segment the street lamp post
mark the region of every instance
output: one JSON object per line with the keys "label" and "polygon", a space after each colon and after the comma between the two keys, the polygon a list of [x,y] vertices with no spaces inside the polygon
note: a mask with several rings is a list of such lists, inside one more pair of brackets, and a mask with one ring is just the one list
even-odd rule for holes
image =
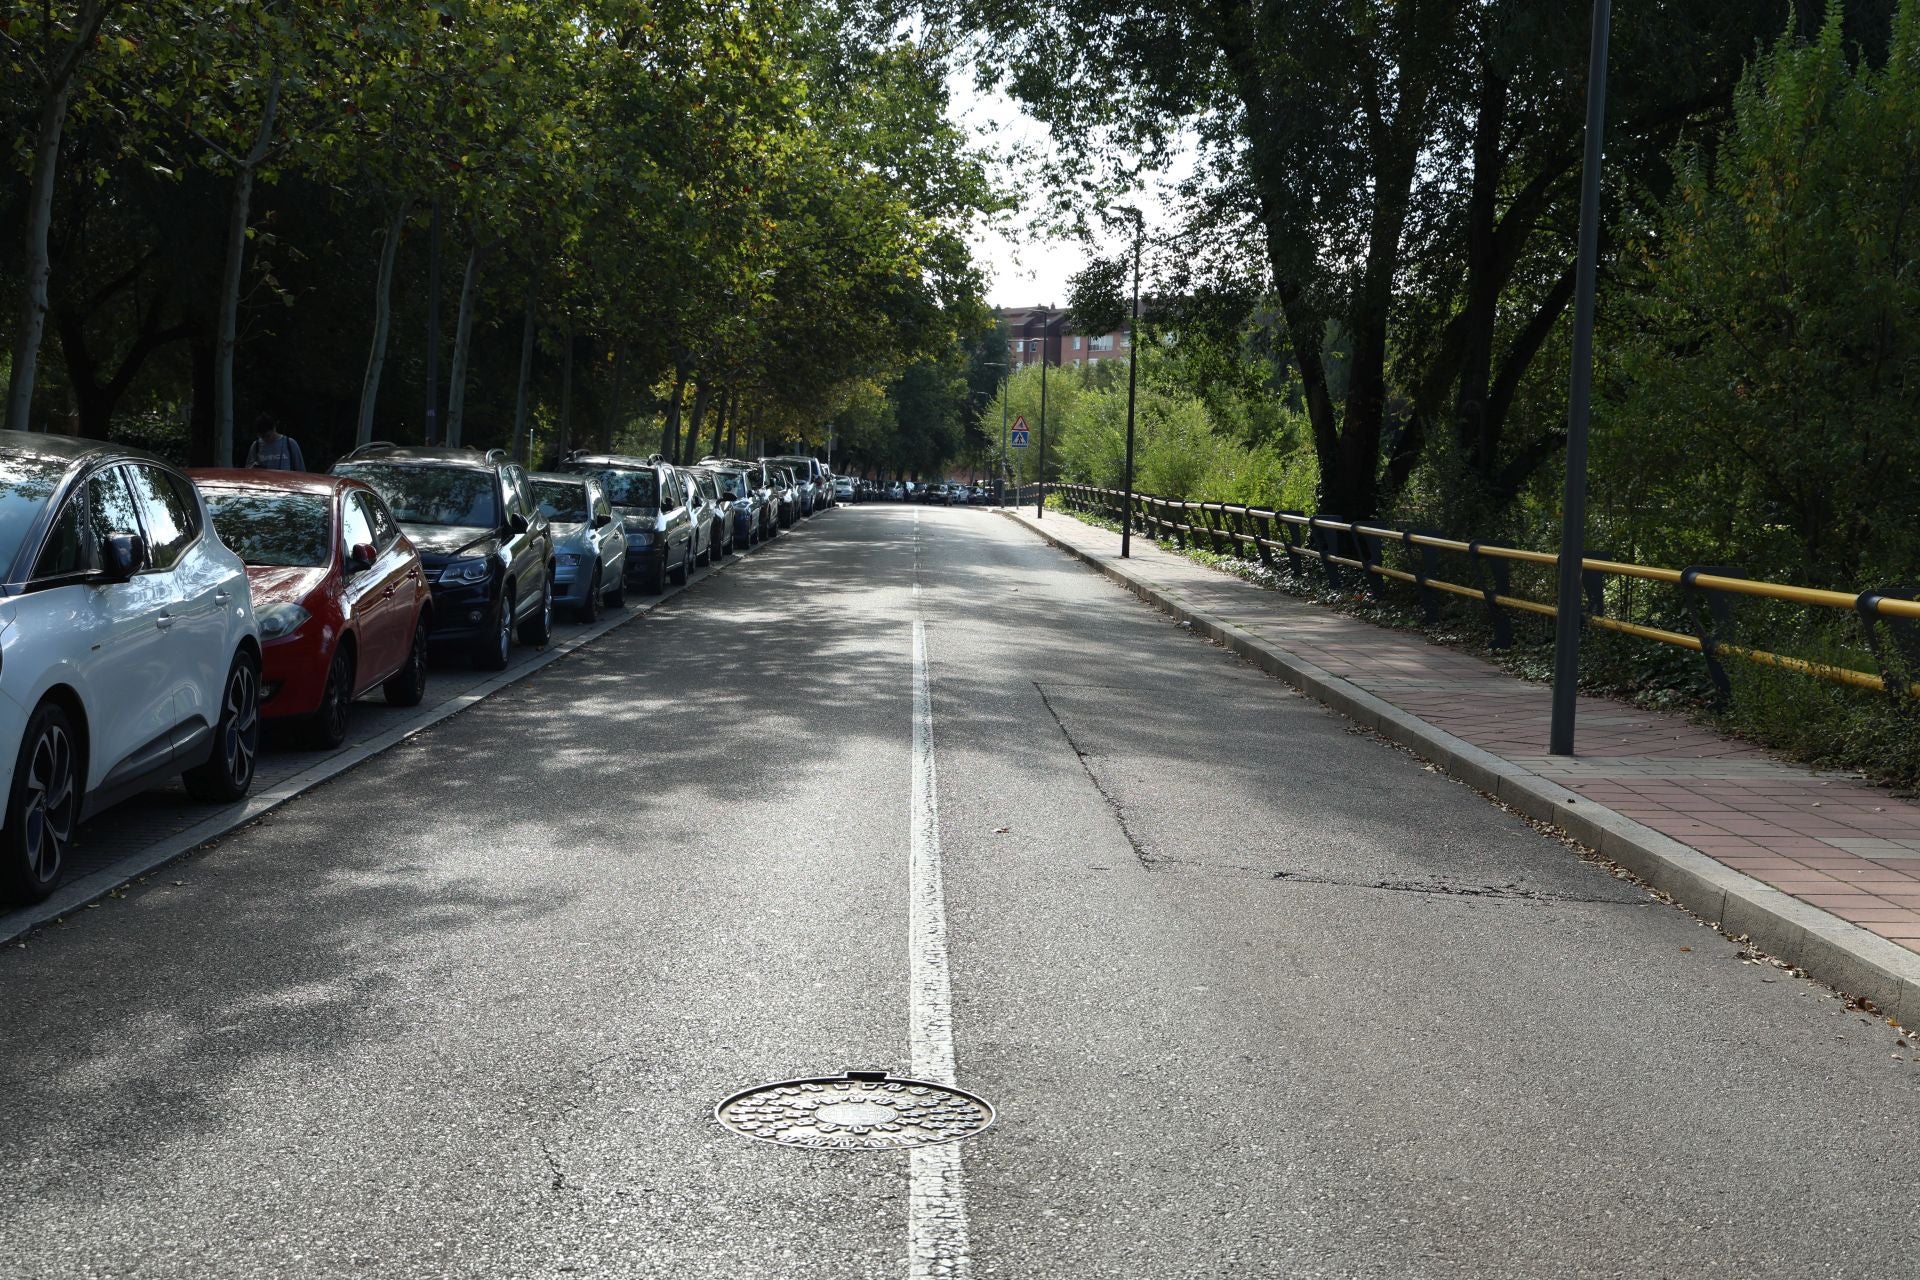
{"label": "street lamp post", "polygon": [[1135,429],[1140,275],[1144,220],[1138,209],[1125,208],[1120,211],[1130,215],[1135,225],[1132,291],[1129,331],[1129,379],[1126,424],[1121,558],[1130,558],[1131,513],[1134,483]]}
{"label": "street lamp post", "polygon": [[1610,0],[1594,0],[1588,87],[1588,112],[1579,239],[1566,464],[1556,600],[1556,636],[1549,749],[1552,755],[1572,756],[1574,748],[1580,634],[1582,625],[1581,588],[1584,548],[1589,417],[1608,59]]}
{"label": "street lamp post", "polygon": [[1042,307],[1035,310],[1041,321],[1040,351],[1041,373],[1041,395],[1039,425],[1039,461],[1037,473],[1037,491],[1036,519],[1043,518],[1046,494],[1045,487],[1047,382],[1048,353],[1047,348],[1047,333],[1050,316],[1047,308]]}

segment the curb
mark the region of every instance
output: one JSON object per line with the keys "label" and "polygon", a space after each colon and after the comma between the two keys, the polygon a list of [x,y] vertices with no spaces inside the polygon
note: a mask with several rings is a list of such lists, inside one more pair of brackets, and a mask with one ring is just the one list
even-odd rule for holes
{"label": "curb", "polygon": [[1920,955],[1721,863],[1687,845],[1452,735],[1299,657],[1253,630],[1215,617],[1131,567],[1067,544],[1021,512],[999,511],[1052,546],[1088,564],[1151,605],[1343,715],[1435,763],[1449,775],[1536,820],[1546,822],[1628,870],[1687,909],[1826,984],[1872,1001],[1882,1013],[1906,1025],[1920,1024]]}
{"label": "curb", "polygon": [[[746,555],[737,554],[721,564],[709,566],[682,586],[672,587],[647,604],[627,606],[622,613],[541,650],[525,663],[424,711],[373,738],[343,749],[273,786],[253,793],[233,807],[213,812],[206,820],[99,870],[65,884],[42,902],[0,913],[0,944],[11,943],[109,896],[113,891],[253,822],[317,786],[351,770],[409,738],[469,708],[627,624],[648,615],[714,575],[752,562]],[[798,525],[782,531],[775,547],[805,526]]]}

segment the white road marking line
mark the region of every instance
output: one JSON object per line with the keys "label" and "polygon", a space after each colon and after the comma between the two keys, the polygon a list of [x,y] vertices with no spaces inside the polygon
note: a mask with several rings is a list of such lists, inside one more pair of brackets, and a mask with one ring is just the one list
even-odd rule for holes
{"label": "white road marking line", "polygon": [[[910,1024],[911,1073],[915,1077],[943,1084],[956,1084],[943,883],[932,738],[932,718],[924,623],[916,618],[912,625],[913,666],[912,681],[913,733],[909,876]],[[913,1149],[910,1154],[908,1213],[909,1280],[972,1276],[962,1155],[956,1143]]]}

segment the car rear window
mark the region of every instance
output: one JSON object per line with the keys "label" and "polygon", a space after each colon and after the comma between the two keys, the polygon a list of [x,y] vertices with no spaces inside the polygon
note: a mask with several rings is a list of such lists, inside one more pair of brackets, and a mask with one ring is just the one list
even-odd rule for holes
{"label": "car rear window", "polygon": [[544,515],[551,521],[561,523],[585,523],[588,518],[586,489],[584,485],[538,479],[531,481],[534,501]]}
{"label": "car rear window", "polygon": [[598,481],[612,507],[644,511],[657,511],[659,507],[659,491],[656,473],[650,469],[640,470],[594,467],[590,464],[570,464],[560,468],[570,473],[588,476]]}
{"label": "car rear window", "polygon": [[352,463],[336,466],[335,473],[360,480],[378,492],[401,523],[495,529],[501,524],[499,488],[495,471],[453,466],[402,465],[373,463]]}
{"label": "car rear window", "polygon": [[279,567],[323,567],[331,562],[332,514],[330,497],[324,494],[205,487],[202,494],[220,540],[248,565]]}

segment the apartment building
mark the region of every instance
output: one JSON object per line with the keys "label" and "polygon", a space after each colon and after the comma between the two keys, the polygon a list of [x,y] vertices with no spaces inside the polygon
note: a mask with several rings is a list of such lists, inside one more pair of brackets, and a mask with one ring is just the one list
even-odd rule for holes
{"label": "apartment building", "polygon": [[1125,360],[1130,352],[1129,338],[1125,329],[1100,333],[1089,333],[1075,324],[1070,313],[1058,309],[1036,307],[1000,308],[995,314],[1008,325],[1010,362],[1015,369],[1039,362],[1044,349],[1046,360],[1055,367],[1092,365],[1111,360]]}

